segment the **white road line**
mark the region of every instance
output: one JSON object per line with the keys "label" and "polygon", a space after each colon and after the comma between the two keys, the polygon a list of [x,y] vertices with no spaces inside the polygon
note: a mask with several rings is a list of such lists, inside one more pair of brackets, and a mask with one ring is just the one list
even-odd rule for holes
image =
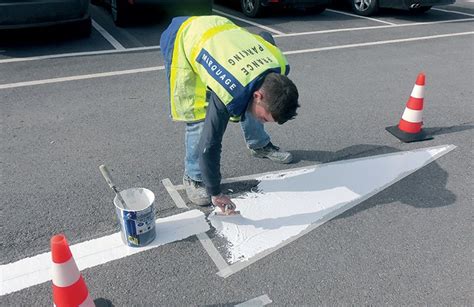
{"label": "white road line", "polygon": [[188,208],[188,207],[175,188],[171,182],[169,178],[165,178],[167,179],[162,180],[162,184],[163,184],[165,188],[168,192],[178,208],[184,208],[182,209]]}
{"label": "white road line", "polygon": [[[221,255],[213,244],[209,237],[206,233],[201,233],[196,236],[218,269],[220,271],[228,269],[228,264]],[[189,208],[184,201],[181,196],[177,191],[176,187],[171,182],[169,178],[167,178],[162,180],[162,184],[163,184],[173,200],[178,208]]]}
{"label": "white road line", "polygon": [[363,27],[348,28],[336,29],[324,30],[314,31],[291,33],[280,35],[273,35],[274,38],[284,37],[301,36],[307,35],[322,34],[342,32],[358,31],[365,30],[373,30],[378,29],[393,28],[413,26],[433,25],[436,24],[451,23],[469,21],[474,21],[474,18],[467,18],[463,19],[459,19],[428,22],[408,23],[404,24],[390,25],[375,26]]}
{"label": "white road line", "polygon": [[470,35],[474,34],[474,30],[470,32],[465,32],[448,34],[429,36],[401,39],[382,41],[371,42],[354,44],[326,47],[307,49],[282,52],[286,55],[308,53],[317,52],[331,50],[344,49],[361,47],[379,45],[399,43],[404,42],[408,42],[426,40],[442,38],[459,36]]}
{"label": "white road line", "polygon": [[237,20],[250,24],[276,34],[285,34],[282,32],[269,27],[253,22],[230,14],[214,9],[212,11],[217,13],[231,18]]}
{"label": "white road line", "polygon": [[391,25],[395,25],[397,24],[393,23],[382,20],[369,17],[362,16],[345,12],[336,10],[328,9],[325,10],[331,12],[345,15],[354,17],[361,18],[374,21],[377,22]]}
{"label": "white road line", "polygon": [[243,307],[260,306],[264,306],[273,302],[272,301],[267,295],[263,295],[258,297],[247,301],[237,305],[234,306],[237,307]]}
{"label": "white road line", "polygon": [[[159,50],[161,46],[150,46],[146,47],[129,48],[122,50],[106,50],[86,52],[69,53],[50,55],[19,58],[0,59],[0,64],[19,62],[40,60],[71,57],[88,56],[121,53],[145,51]],[[355,31],[377,29],[391,28],[411,26],[431,25],[436,24],[450,23],[470,21],[474,21],[474,18],[467,18],[463,19],[459,19],[439,21],[430,22],[408,23],[404,24],[388,25],[367,27],[349,28],[325,30],[302,32],[283,34],[278,34],[274,35],[275,38],[280,37],[285,37],[309,35],[331,33],[351,31]]]}
{"label": "white road line", "polygon": [[216,266],[218,270],[219,271],[224,270],[229,266],[228,264],[221,255],[216,248],[209,237],[206,233],[201,233],[196,235],[202,245]]}
{"label": "white road line", "polygon": [[[131,255],[155,248],[165,244],[187,238],[209,230],[209,225],[206,223],[204,214],[198,210],[191,210],[186,212],[164,218],[157,219],[155,224],[157,235],[155,240],[147,246],[141,247],[129,247],[123,243],[120,232],[110,235],[72,245],[70,247],[72,253],[79,270],[90,268],[115,260],[127,257]],[[32,257],[28,257],[12,263],[0,265],[0,296],[21,290],[51,280],[51,253],[47,252]]]}
{"label": "white road line", "polygon": [[66,53],[62,54],[58,54],[39,56],[20,58],[14,58],[4,59],[0,60],[0,64],[19,62],[31,61],[40,60],[60,58],[76,57],[83,56],[89,56],[109,54],[122,53],[142,51],[159,50],[161,46],[151,46],[147,47],[142,47],[123,49],[105,50],[85,52]]}
{"label": "white road line", "polygon": [[[157,66],[146,68],[136,69],[120,71],[101,73],[75,76],[58,78],[39,80],[4,84],[0,84],[0,90],[5,89],[21,87],[38,85],[62,82],[88,79],[114,76],[146,72],[164,70],[164,66]],[[451,37],[470,35],[474,34],[474,30],[470,32],[466,32],[438,35],[401,39],[382,41],[371,42],[336,46],[288,51],[283,52],[283,54],[287,55],[308,53],[351,48],[389,44],[404,42],[409,42]]]}
{"label": "white road line", "polygon": [[4,89],[21,87],[39,85],[62,82],[82,80],[96,78],[108,77],[115,76],[155,71],[164,70],[164,66],[158,66],[146,68],[117,71],[101,73],[93,74],[81,75],[66,77],[47,79],[31,81],[21,82],[6,84],[0,84],[0,89]]}
{"label": "white road line", "polygon": [[126,48],[121,44],[110,34],[101,26],[93,20],[92,21],[92,25],[108,42],[117,50],[125,50]]}
{"label": "white road line", "polygon": [[360,31],[363,30],[381,29],[388,28],[395,28],[402,25],[385,25],[381,26],[373,26],[361,27],[349,28],[333,29],[325,30],[311,31],[305,32],[289,33],[281,35],[274,35],[273,37],[275,38],[286,37],[301,36],[319,34],[335,33],[340,32]]}
{"label": "white road line", "polygon": [[445,12],[458,14],[467,16],[474,17],[474,14],[471,14],[459,11],[449,10],[442,9],[438,8],[432,8],[432,10]]}

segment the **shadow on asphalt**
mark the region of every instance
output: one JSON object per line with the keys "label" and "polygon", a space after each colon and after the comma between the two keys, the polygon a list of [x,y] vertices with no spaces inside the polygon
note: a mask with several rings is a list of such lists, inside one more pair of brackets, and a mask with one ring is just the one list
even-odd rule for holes
{"label": "shadow on asphalt", "polygon": [[[448,173],[440,167],[436,160],[435,161],[420,169],[368,199],[360,204],[335,218],[344,218],[356,214],[361,211],[377,206],[398,201],[404,204],[419,208],[434,208],[446,206],[453,204],[456,200],[456,196],[445,187],[448,179]],[[325,163],[349,159],[360,158],[390,153],[401,152],[398,149],[387,146],[380,146],[363,144],[348,147],[342,150],[335,152],[312,151],[292,152],[295,156],[302,158],[310,158],[304,160],[317,161]],[[470,126],[462,130],[471,129],[474,127]],[[439,127],[437,131],[443,131]]]}
{"label": "shadow on asphalt", "polygon": [[470,130],[474,129],[474,125],[470,123],[465,123],[458,125],[454,126],[440,127],[433,127],[424,129],[424,130],[428,136],[433,136],[447,134],[464,131],[466,130]]}
{"label": "shadow on asphalt", "polygon": [[435,161],[420,169],[366,200],[358,205],[339,215],[334,219],[341,219],[355,215],[360,212],[377,206],[381,206],[397,202],[417,208],[428,209],[443,207],[454,204],[457,198],[447,187],[448,173],[440,167],[438,163]]}
{"label": "shadow on asphalt", "polygon": [[95,307],[113,307],[116,305],[113,305],[111,301],[107,299],[101,298],[97,298],[99,299],[95,299],[94,302]]}
{"label": "shadow on asphalt", "polygon": [[[398,149],[386,146],[382,146],[362,144],[360,145],[351,146],[335,152],[325,151],[301,150],[294,150],[290,151],[294,157],[294,163],[302,161],[310,161],[322,163],[326,163],[348,159],[358,158],[389,153],[399,152]],[[424,128],[425,133],[429,136],[435,137],[434,136],[460,132],[474,129],[474,125],[469,122],[453,126],[437,127]]]}
{"label": "shadow on asphalt", "polygon": [[398,149],[386,146],[380,146],[374,145],[363,144],[351,146],[335,152],[329,151],[303,150],[289,150],[293,155],[294,159],[294,163],[302,161],[311,161],[321,163],[326,163],[350,159],[390,153],[398,152]]}

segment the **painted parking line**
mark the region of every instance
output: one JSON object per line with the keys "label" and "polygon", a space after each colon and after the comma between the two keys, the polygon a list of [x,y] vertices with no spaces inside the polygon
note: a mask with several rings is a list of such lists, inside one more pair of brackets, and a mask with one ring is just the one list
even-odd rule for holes
{"label": "painted parking line", "polygon": [[108,42],[117,50],[125,50],[126,48],[121,44],[110,34],[101,26],[93,20],[92,21],[92,25]]}
{"label": "painted parking line", "polygon": [[299,50],[289,51],[284,52],[285,55],[298,54],[318,52],[324,51],[344,49],[380,45],[408,42],[427,40],[459,36],[472,35],[474,34],[474,30],[470,32],[466,32],[446,34],[429,36],[400,39],[383,41],[379,41],[363,43],[343,45],[327,47],[315,48]]}
{"label": "painted parking line", "polygon": [[146,68],[117,71],[101,73],[81,75],[66,77],[39,80],[22,82],[13,83],[0,85],[0,89],[16,88],[19,87],[32,86],[63,82],[72,81],[84,80],[88,79],[108,77],[131,74],[164,70],[164,66],[158,66]]}
{"label": "painted parking line", "polygon": [[[219,271],[227,269],[228,265],[224,259],[213,244],[209,237],[206,233],[201,233],[196,236],[218,269]],[[167,191],[170,195],[175,204],[179,208],[184,208],[189,209],[184,200],[178,192],[176,188],[168,178],[162,179],[162,183]]]}
{"label": "painted parking line", "polygon": [[101,55],[123,53],[136,52],[147,51],[160,50],[160,46],[151,46],[147,47],[142,47],[122,49],[104,50],[97,51],[83,52],[68,53],[48,55],[19,58],[15,58],[1,59],[0,64],[31,61],[51,59],[62,58],[89,56]]}
{"label": "painted parking line", "polygon": [[327,9],[325,10],[327,11],[340,14],[354,17],[359,18],[365,19],[373,21],[390,25],[395,25],[397,24],[386,21],[370,17],[362,16],[354,14],[341,11],[337,10]]}
{"label": "painted parking line", "polygon": [[175,187],[168,178],[162,180],[162,183],[165,188],[170,195],[175,204],[178,208],[185,209],[189,209],[185,202],[179,194],[176,188]]}
{"label": "painted parking line", "polygon": [[438,8],[433,8],[430,10],[433,10],[438,11],[451,13],[463,15],[467,16],[474,17],[474,14],[471,14],[459,11],[451,10],[442,9]]}
{"label": "painted parking line", "polygon": [[389,25],[374,26],[362,27],[346,28],[325,30],[313,31],[293,33],[289,33],[280,35],[273,35],[274,38],[284,37],[303,36],[308,35],[323,34],[343,32],[359,31],[366,30],[373,30],[391,28],[419,26],[431,25],[449,23],[463,22],[470,21],[474,21],[474,18],[466,18],[464,19],[458,19],[438,21],[428,22],[407,23],[403,24]]}
{"label": "painted parking line", "polygon": [[220,14],[233,19],[241,21],[246,23],[260,28],[273,33],[281,35],[285,33],[282,32],[264,25],[259,24],[252,21],[247,20],[230,14],[226,13],[216,9],[213,9],[213,12]]}
{"label": "painted parking line", "polygon": [[202,245],[218,269],[218,271],[220,271],[228,269],[228,265],[227,263],[218,251],[207,234],[205,233],[201,233],[196,235]]}
{"label": "painted parking line", "polygon": [[[87,79],[108,77],[115,76],[139,73],[164,70],[164,66],[156,66],[154,67],[117,71],[101,73],[74,76],[57,78],[39,80],[20,82],[4,84],[0,84],[0,90],[7,89],[30,86],[34,86],[62,82],[83,80]],[[284,55],[288,55],[309,53],[333,50],[345,49],[381,45],[408,42],[427,40],[460,36],[473,35],[474,31],[469,32],[465,32],[419,37],[383,41],[379,41],[363,43],[326,47],[287,51],[283,52]]]}
{"label": "painted parking line", "polygon": [[[71,245],[70,248],[79,270],[90,268],[112,261],[120,259],[173,242],[178,241],[209,230],[209,226],[206,222],[203,213],[198,210],[191,210],[186,212],[163,218],[156,219],[155,227],[158,234],[153,242],[146,246],[140,247],[130,247],[123,243],[120,232],[113,234]],[[0,266],[0,295],[3,295],[14,292],[51,280],[51,252],[46,252],[35,256],[22,259],[18,261]]]}
{"label": "painted parking line", "polygon": [[[5,64],[10,63],[41,60],[72,57],[89,56],[123,53],[160,50],[160,45],[156,46],[141,47],[131,48],[127,48],[123,50],[116,50],[118,49],[86,52],[69,53],[49,55],[29,57],[19,58],[0,59],[0,64]],[[348,28],[314,31],[280,34],[276,34],[272,37],[278,38],[279,37],[286,37],[310,35],[343,32],[381,29],[390,28],[403,27],[418,26],[461,22],[474,21],[474,18],[467,18],[463,19],[458,19],[438,21],[428,22],[408,23],[404,24],[388,25],[376,26],[362,27]]]}

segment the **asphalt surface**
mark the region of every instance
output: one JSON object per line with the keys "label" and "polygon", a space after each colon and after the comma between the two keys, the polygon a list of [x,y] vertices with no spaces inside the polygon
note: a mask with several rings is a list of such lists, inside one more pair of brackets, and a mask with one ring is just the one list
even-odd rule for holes
{"label": "asphalt surface", "polygon": [[[465,306],[473,304],[473,208],[473,114],[474,41],[472,34],[458,34],[473,31],[474,3],[459,2],[453,5],[433,10],[418,16],[396,11],[385,11],[369,20],[329,10],[317,16],[287,11],[251,21],[283,33],[276,36],[276,42],[284,52],[329,47],[333,49],[287,55],[291,68],[290,76],[298,86],[301,106],[298,117],[284,125],[265,125],[274,143],[293,153],[296,161],[289,166],[249,157],[238,125],[229,125],[223,144],[221,175],[227,178],[446,144],[458,146],[453,151],[288,245],[225,279],[216,275],[217,269],[197,238],[193,237],[82,271],[92,297],[104,300],[115,306],[146,305],[234,305],[265,294],[277,305],[442,305]],[[65,233],[71,245],[117,232],[111,193],[97,167],[107,163],[120,187],[143,186],[156,194],[157,218],[181,212],[160,182],[166,177],[176,184],[181,184],[184,152],[184,126],[169,120],[166,73],[162,70],[70,81],[50,80],[45,84],[20,86],[19,82],[32,81],[161,66],[164,60],[158,50],[72,56],[67,53],[113,50],[113,46],[96,29],[88,39],[35,37],[10,41],[0,47],[0,99],[2,128],[1,165],[2,226],[0,263],[4,265],[48,251],[51,235]],[[404,144],[385,131],[385,127],[397,124],[419,71],[426,73],[424,129],[435,137],[432,141]],[[167,26],[167,18],[136,23],[127,28],[115,28],[106,8],[93,6],[92,17],[126,49],[158,46],[160,33]],[[0,297],[0,305],[52,305],[51,283],[48,282]],[[228,7],[215,6],[219,11],[243,18],[242,14]],[[236,20],[238,24],[258,34],[262,28]],[[340,29],[340,31],[291,36],[286,34]],[[31,59],[27,57],[55,55],[59,58]],[[16,58],[26,58],[16,62],[7,62]],[[371,29],[346,30],[362,27]]]}

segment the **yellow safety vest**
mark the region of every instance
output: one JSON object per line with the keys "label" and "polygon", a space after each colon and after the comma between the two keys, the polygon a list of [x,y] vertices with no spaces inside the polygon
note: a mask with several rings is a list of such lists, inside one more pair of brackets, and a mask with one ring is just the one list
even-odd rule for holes
{"label": "yellow safety vest", "polygon": [[279,49],[259,36],[252,34],[223,17],[217,16],[201,16],[199,17],[190,17],[183,22],[176,34],[170,68],[170,89],[171,111],[172,118],[177,121],[193,122],[203,120],[205,116],[207,104],[206,99],[206,88],[210,88],[226,106],[232,116],[239,116],[244,112],[261,77],[272,71],[287,75],[289,68],[287,60]]}

